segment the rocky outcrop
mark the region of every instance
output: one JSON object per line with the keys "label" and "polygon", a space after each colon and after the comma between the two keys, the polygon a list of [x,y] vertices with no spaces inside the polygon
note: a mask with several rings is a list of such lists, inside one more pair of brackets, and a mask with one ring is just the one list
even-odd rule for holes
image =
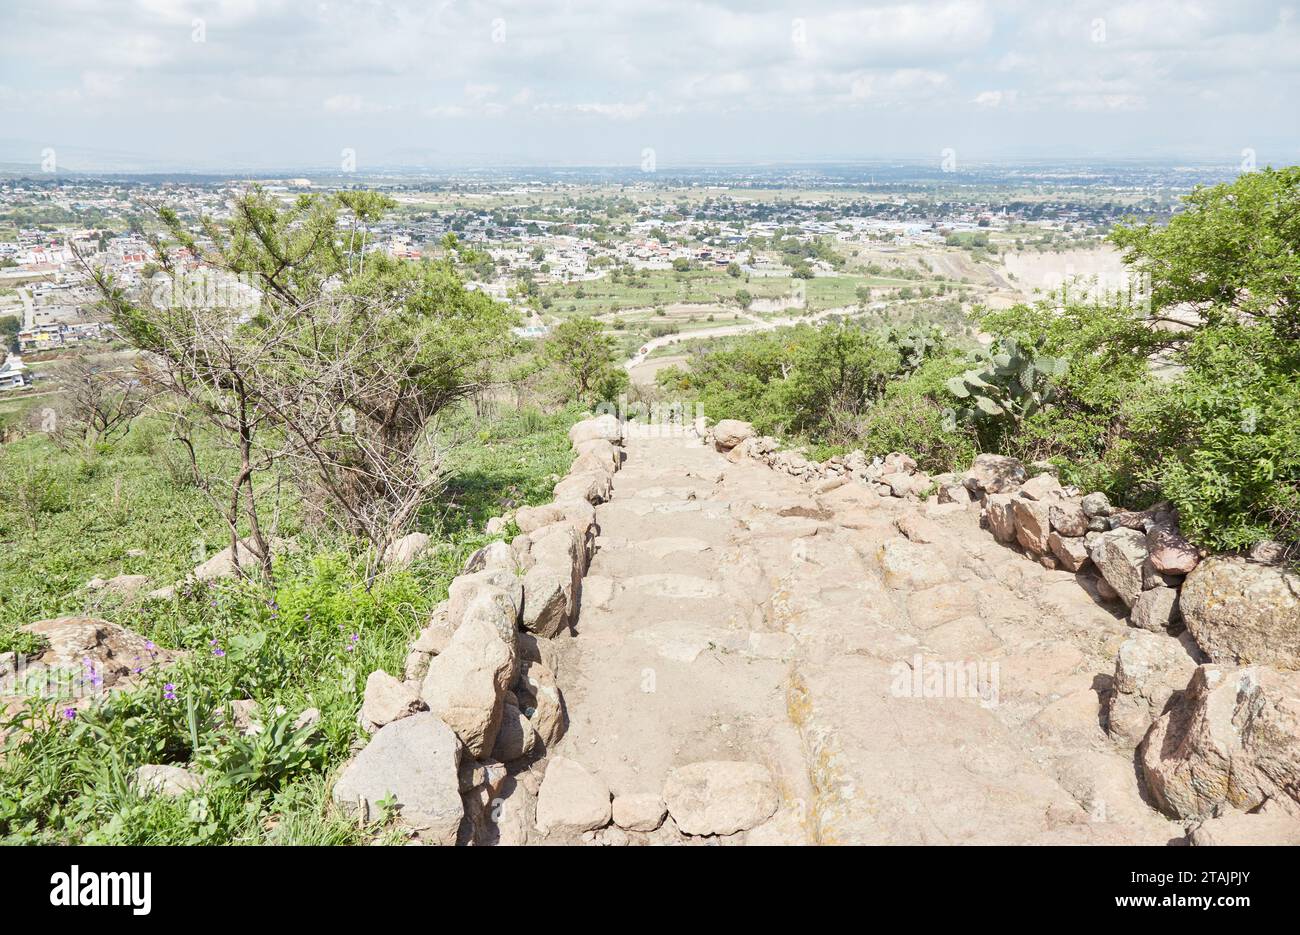
{"label": "rocky outcrop", "polygon": [[1264,666],[1235,667],[1206,664],[1196,669],[1180,701],[1154,722],[1139,751],[1139,762],[1148,791],[1162,812],[1179,819],[1206,818],[1234,809],[1250,812],[1270,800],[1300,816],[1300,713],[1300,673],[1280,673]]}
{"label": "rocky outcrop", "polygon": [[1204,657],[1187,634],[1177,639],[1138,630],[1121,645],[1117,654],[1111,692],[1107,695],[1106,710],[1107,731],[1111,739],[1129,748],[1137,746],[1146,735],[1154,720],[1164,714],[1171,702],[1181,699],[1184,688]]}
{"label": "rocky outcrop", "polygon": [[1217,664],[1263,664],[1286,670],[1300,670],[1300,575],[1284,565],[1260,564],[1235,556],[1212,556],[1202,561],[1187,577],[1180,592],[1179,605],[1184,621],[1199,645]]}
{"label": "rocky outcrop", "polygon": [[13,653],[0,654],[0,699],[25,697],[35,693],[58,697],[75,698],[74,706],[82,706],[105,692],[133,687],[147,671],[157,666],[169,664],[181,656],[179,652],[160,648],[147,638],[122,626],[94,617],[69,616],[39,621],[20,627],[22,631],[39,637],[45,645],[40,652],[22,658]]}
{"label": "rocky outcrop", "polygon": [[682,832],[695,835],[729,835],[758,825],[773,815],[780,801],[770,771],[763,765],[751,762],[705,761],[678,767],[670,772],[664,785],[663,798],[668,811]]}

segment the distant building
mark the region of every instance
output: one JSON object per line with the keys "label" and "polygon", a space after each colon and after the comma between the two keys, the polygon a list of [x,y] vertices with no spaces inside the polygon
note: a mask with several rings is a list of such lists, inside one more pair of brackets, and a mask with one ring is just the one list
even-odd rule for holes
{"label": "distant building", "polygon": [[0,391],[7,391],[21,389],[31,382],[25,365],[20,357],[16,355],[10,355],[0,366]]}

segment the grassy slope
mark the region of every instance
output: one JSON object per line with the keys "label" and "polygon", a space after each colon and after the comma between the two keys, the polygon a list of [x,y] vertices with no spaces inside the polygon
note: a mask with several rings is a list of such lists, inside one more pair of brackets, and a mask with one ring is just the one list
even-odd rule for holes
{"label": "grassy slope", "polygon": [[[487,542],[481,524],[511,504],[544,502],[572,457],[564,432],[578,414],[570,410],[552,417],[512,412],[481,427],[450,459],[451,479],[442,504],[423,517],[421,527],[436,534],[438,547],[407,570],[383,575],[370,592],[363,587],[361,559],[342,543],[316,543],[277,562],[277,586],[225,583],[187,589],[175,603],[94,606],[77,583],[124,568],[172,579],[189,566],[193,529],[215,529],[200,500],[173,485],[160,458],[123,449],[101,458],[89,478],[42,439],[27,440],[5,452],[6,458],[44,460],[71,478],[69,506],[31,533],[7,527],[0,594],[17,594],[4,611],[8,626],[54,612],[93,612],[151,637],[158,645],[188,651],[181,663],[146,674],[143,686],[66,720],[59,705],[37,704],[15,716],[36,731],[21,745],[11,739],[0,763],[0,836],[9,841],[136,843],[347,843],[359,840],[363,832],[326,810],[327,778],[347,756],[360,731],[355,721],[366,674],[378,667],[398,674],[408,643],[472,550]],[[192,800],[139,799],[126,785],[134,766],[194,762],[219,779]],[[282,704],[286,714],[257,738],[244,738],[218,725],[225,702],[252,697],[267,712]],[[307,706],[322,713],[319,727],[296,737],[290,722]],[[123,557],[133,546],[149,550],[144,560]],[[110,512],[101,501],[117,490],[119,502]]]}

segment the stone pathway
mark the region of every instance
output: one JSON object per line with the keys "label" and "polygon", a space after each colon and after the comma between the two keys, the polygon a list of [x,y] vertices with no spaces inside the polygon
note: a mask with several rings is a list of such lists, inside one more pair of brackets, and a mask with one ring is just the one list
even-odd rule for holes
{"label": "stone pathway", "polygon": [[1037,567],[979,529],[979,506],[937,505],[883,498],[854,483],[817,495],[809,486],[748,459],[735,464],[694,438],[632,438],[610,500],[597,508],[598,550],[585,579],[575,635],[556,639],[570,728],[546,759],[581,767],[610,787],[616,826],[621,808],[654,812],[655,796],[670,798],[670,817],[654,832],[586,832],[609,843],[1169,843],[1185,833],[1141,800],[1131,752],[1107,739],[1100,717],[1119,645],[1134,631],[1074,574]]}

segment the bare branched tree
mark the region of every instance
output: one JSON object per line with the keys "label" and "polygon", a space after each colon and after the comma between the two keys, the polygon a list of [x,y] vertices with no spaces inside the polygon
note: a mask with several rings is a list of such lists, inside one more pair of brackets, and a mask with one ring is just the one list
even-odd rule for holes
{"label": "bare branched tree", "polygon": [[58,364],[53,381],[58,396],[55,408],[54,429],[50,437],[64,449],[83,445],[88,447],[126,435],[133,421],[144,409],[155,390],[130,366],[96,363],[92,358],[81,356]]}
{"label": "bare branched tree", "polygon": [[[217,509],[229,529],[233,562],[240,574],[241,521],[249,531],[241,544],[254,556],[264,577],[271,578],[271,543],[261,521],[255,489],[255,475],[272,469],[279,455],[269,409],[265,406],[259,373],[288,331],[288,323],[271,322],[252,331],[236,310],[173,302],[135,301],[100,270],[85,264],[85,269],[95,281],[118,326],[124,328],[142,352],[135,365],[141,380],[188,403],[178,420],[177,437],[187,449],[197,483]],[[231,477],[218,480],[205,475],[194,442],[196,424],[204,424],[218,443],[234,452],[236,466]]]}

